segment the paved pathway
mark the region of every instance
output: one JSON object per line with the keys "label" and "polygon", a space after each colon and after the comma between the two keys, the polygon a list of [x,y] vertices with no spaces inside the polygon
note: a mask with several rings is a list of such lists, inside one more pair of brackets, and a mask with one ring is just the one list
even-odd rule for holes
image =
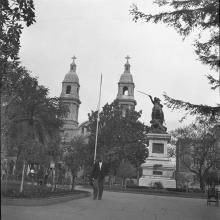
{"label": "paved pathway", "polygon": [[105,190],[102,200],[94,200],[90,197],[53,205],[36,207],[10,206],[2,206],[2,220],[220,220],[220,207],[212,206],[206,206],[206,201],[201,199],[182,198],[161,196],[148,195],[112,192],[106,192]]}

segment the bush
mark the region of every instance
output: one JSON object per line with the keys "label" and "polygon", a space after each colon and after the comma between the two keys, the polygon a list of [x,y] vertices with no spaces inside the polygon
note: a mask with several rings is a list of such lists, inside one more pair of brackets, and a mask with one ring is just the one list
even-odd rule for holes
{"label": "bush", "polygon": [[182,188],[166,188],[167,191],[180,192],[185,192],[186,190]]}
{"label": "bush", "polygon": [[129,186],[136,186],[135,182],[133,181],[135,180],[129,179],[127,181],[126,179],[126,184],[127,188]]}
{"label": "bush", "polygon": [[203,191],[202,190],[198,188],[196,188],[192,189],[193,192],[198,193],[202,193]]}
{"label": "bush", "polygon": [[163,186],[161,182],[154,182],[153,184],[153,188],[159,189],[163,189]]}
{"label": "bush", "polygon": [[146,186],[142,186],[132,185],[128,185],[127,188],[136,189],[150,189],[150,187]]}
{"label": "bush", "polygon": [[21,193],[19,192],[20,186],[20,182],[14,182],[3,182],[1,185],[1,195],[6,197],[25,198],[44,198],[49,196],[53,196],[65,194],[65,193],[69,192],[69,190],[59,189],[57,188],[52,191],[52,188],[44,185],[37,185],[29,184],[25,183],[24,185],[23,192]]}

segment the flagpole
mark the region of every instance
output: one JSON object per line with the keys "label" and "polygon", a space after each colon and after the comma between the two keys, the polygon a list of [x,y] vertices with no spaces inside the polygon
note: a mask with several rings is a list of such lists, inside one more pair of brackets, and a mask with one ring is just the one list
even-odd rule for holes
{"label": "flagpole", "polygon": [[137,92],[141,93],[145,95],[150,96],[150,95],[143,92],[137,90]]}
{"label": "flagpole", "polygon": [[99,94],[98,109],[97,121],[96,130],[96,136],[95,143],[94,158],[94,164],[96,160],[97,146],[98,132],[99,125],[98,127],[99,123],[99,118],[100,120],[99,116],[100,108],[101,94],[102,80],[102,75],[101,73],[100,87]]}

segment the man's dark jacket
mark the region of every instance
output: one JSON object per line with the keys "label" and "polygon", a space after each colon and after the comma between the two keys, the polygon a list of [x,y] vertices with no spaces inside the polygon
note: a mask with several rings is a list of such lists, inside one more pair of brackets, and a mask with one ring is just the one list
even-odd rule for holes
{"label": "man's dark jacket", "polygon": [[105,179],[103,178],[107,175],[108,171],[108,165],[106,163],[102,162],[101,170],[100,171],[99,162],[97,162],[93,165],[93,169],[92,172],[91,177],[95,179],[99,178],[100,179]]}

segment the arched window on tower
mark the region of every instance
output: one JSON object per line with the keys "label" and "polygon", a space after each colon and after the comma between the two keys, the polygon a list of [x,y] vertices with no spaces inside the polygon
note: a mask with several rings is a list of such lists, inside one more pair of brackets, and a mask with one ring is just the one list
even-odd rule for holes
{"label": "arched window on tower", "polygon": [[123,95],[129,96],[128,95],[128,87],[123,87]]}
{"label": "arched window on tower", "polygon": [[79,88],[77,88],[77,94],[79,94]]}
{"label": "arched window on tower", "polygon": [[66,94],[70,94],[71,90],[71,86],[69,84],[66,88]]}

